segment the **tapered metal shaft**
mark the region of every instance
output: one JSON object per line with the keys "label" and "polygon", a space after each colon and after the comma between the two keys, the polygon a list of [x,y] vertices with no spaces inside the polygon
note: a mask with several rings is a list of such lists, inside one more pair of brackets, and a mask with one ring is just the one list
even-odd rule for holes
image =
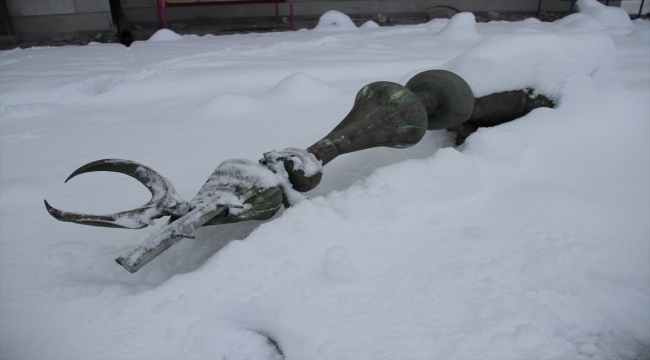
{"label": "tapered metal shaft", "polygon": [[388,82],[376,82],[367,85],[358,92],[352,110],[328,135],[311,146],[307,150],[321,160],[323,165],[327,164],[339,155],[375,147],[383,147],[404,148],[412,146],[421,140],[426,131],[427,117],[425,107],[415,94],[403,86]]}

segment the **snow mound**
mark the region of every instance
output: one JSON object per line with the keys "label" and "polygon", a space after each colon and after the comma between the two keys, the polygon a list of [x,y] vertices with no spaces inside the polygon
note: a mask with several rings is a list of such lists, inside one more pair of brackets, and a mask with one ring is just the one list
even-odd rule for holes
{"label": "snow mound", "polygon": [[246,96],[237,94],[225,93],[216,96],[205,102],[197,107],[196,111],[199,116],[203,116],[211,118],[220,117],[235,116],[253,113],[259,110],[260,104],[259,100]]}
{"label": "snow mound", "polygon": [[[454,72],[463,78],[471,87],[475,97],[479,97],[498,92],[530,88],[556,100],[578,89],[572,86],[600,87],[612,82],[615,66],[613,55],[615,50],[612,38],[600,32],[569,30],[560,33],[516,34],[505,36],[495,36],[484,39],[472,48],[439,67]],[[407,74],[401,81],[408,80],[422,69]]]}
{"label": "snow mound", "polygon": [[586,15],[584,14],[578,13],[574,13],[566,16],[553,22],[553,26],[562,27],[564,27],[570,23],[578,19],[586,17]]}
{"label": "snow mound", "polygon": [[98,95],[105,93],[111,90],[124,80],[122,75],[109,74],[103,74],[101,75],[95,76],[85,80],[77,84],[79,90],[81,94],[89,96]]}
{"label": "snow mound", "polygon": [[553,23],[552,27],[560,27],[576,29],[592,30],[596,30],[598,31],[606,29],[604,25],[590,17],[586,15],[579,13],[575,13],[567,16],[554,22]]}
{"label": "snow mound", "polygon": [[336,245],[329,248],[325,251],[322,267],[322,274],[328,279],[332,281],[357,282],[361,276],[357,268],[347,254],[345,247],[340,245]]}
{"label": "snow mound", "polygon": [[528,138],[524,135],[515,131],[507,130],[503,130],[496,128],[479,128],[477,132],[471,135],[466,141],[463,153],[473,158],[482,160],[490,164],[490,166],[497,166],[514,169],[518,168],[524,156],[527,149],[530,145]]}
{"label": "snow mound", "polygon": [[[324,198],[315,198],[308,202],[302,202],[296,206],[294,211],[298,211],[308,203],[315,203],[323,209],[331,208],[346,220],[354,224],[381,223],[395,219],[397,207],[406,207],[402,213],[412,221],[420,217],[425,222],[431,221],[431,212],[418,213],[418,209],[409,209],[410,206],[419,207],[421,203],[432,204],[442,204],[472,198],[481,192],[483,184],[480,174],[470,157],[453,148],[441,148],[433,155],[424,159],[411,159],[377,169],[364,180],[360,180],[349,188],[340,192],[334,191]],[[328,229],[322,236],[332,236],[332,229]],[[335,278],[357,278],[353,275],[348,276],[331,276]],[[355,271],[344,271],[349,274]]]}
{"label": "snow mound", "polygon": [[643,29],[639,29],[627,35],[629,37],[645,43],[650,43],[650,28],[645,28]]}
{"label": "snow mound", "polygon": [[463,12],[455,15],[450,19],[442,30],[437,35],[452,38],[476,38],[481,37],[476,30],[476,22],[474,14],[467,12]]}
{"label": "snow mound", "polygon": [[375,22],[371,20],[370,20],[361,25],[360,28],[369,29],[380,28],[380,25],[379,25]]}
{"label": "snow mound", "polygon": [[321,16],[317,25],[313,30],[322,31],[344,31],[355,30],[358,28],[354,23],[348,16],[343,13],[334,10],[330,10],[325,13]]}
{"label": "snow mound", "polygon": [[521,20],[521,24],[523,25],[530,26],[534,26],[542,24],[542,21],[536,18],[532,17],[531,18],[527,18],[523,20]]}
{"label": "snow mound", "polygon": [[[482,187],[482,182],[479,173],[469,157],[453,148],[442,148],[429,158],[421,160],[409,160],[378,169],[364,183],[370,194],[377,195],[381,198],[383,194],[390,194],[390,198],[406,202],[418,202],[425,198],[428,203],[435,203],[471,197],[478,193]],[[415,193],[412,189],[418,189]]]}
{"label": "snow mound", "polygon": [[160,42],[163,41],[172,41],[179,40],[183,38],[182,36],[168,29],[160,29],[149,38],[148,41]]}
{"label": "snow mound", "polygon": [[18,104],[22,102],[29,103],[41,103],[66,104],[77,103],[108,92],[120,84],[124,82],[124,76],[120,74],[102,74],[85,78],[77,81],[71,81],[66,84],[52,84],[51,86],[30,90],[26,96],[17,91],[16,93],[8,92],[2,94],[3,102],[10,104]]}
{"label": "snow mound", "polygon": [[587,30],[598,30],[596,31],[607,29],[604,25],[590,17],[585,16],[580,18],[576,19],[565,25],[566,28],[582,29]]}
{"label": "snow mound", "polygon": [[323,101],[321,100],[325,97],[333,96],[337,94],[336,90],[331,86],[319,79],[304,73],[294,73],[281,81],[269,91],[271,95],[278,98],[282,98],[287,101],[316,102]]}
{"label": "snow mound", "polygon": [[602,4],[595,0],[578,0],[579,12],[589,16],[603,25],[607,27],[631,27],[633,24],[627,12],[619,7],[610,7]]}

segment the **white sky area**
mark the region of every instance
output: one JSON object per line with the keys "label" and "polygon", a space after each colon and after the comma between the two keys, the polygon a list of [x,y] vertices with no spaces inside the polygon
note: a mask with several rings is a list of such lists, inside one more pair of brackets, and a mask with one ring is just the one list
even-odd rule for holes
{"label": "white sky area", "polygon": [[[291,32],[199,37],[160,30],[150,40],[134,42],[130,48],[115,44],[17,49],[0,52],[0,355],[8,359],[649,359],[650,350],[650,22],[620,17],[621,11],[581,0],[581,12],[549,24],[537,20],[479,23],[468,13],[419,25],[380,27],[371,22],[358,28],[342,13],[327,12],[315,29]],[[351,110],[358,89],[374,81],[405,83],[418,72],[433,68],[451,70],[465,79],[476,97],[504,91],[530,89],[554,99],[555,108],[540,108],[517,120],[473,133],[463,145],[455,148],[453,135],[445,130],[429,131],[417,145],[405,149],[375,148],[342,155],[323,167],[323,180],[307,197],[270,220],[202,227],[132,275],[113,260],[138,245],[165,223],[164,219],[143,230],[100,228],[55,221],[43,207],[43,199],[62,210],[101,215],[135,208],[149,201],[149,192],[134,179],[118,173],[94,172],[63,182],[76,168],[92,161],[109,158],[133,160],[153,168],[171,181],[182,198],[191,199],[218,165],[234,157],[256,161],[266,152],[292,147],[305,149],[329,133]]]}

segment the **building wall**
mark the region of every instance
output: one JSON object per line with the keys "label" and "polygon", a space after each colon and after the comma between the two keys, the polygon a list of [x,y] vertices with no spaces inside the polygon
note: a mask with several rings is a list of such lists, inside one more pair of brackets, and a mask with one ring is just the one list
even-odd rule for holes
{"label": "building wall", "polygon": [[67,33],[111,30],[113,26],[109,3],[109,0],[4,0],[9,14],[14,33],[19,34],[46,34]]}
{"label": "building wall", "polygon": [[[109,0],[0,0],[5,3],[14,33],[18,35],[28,35],[110,31],[114,30]],[[294,0],[295,17],[300,18],[317,18],[327,10],[337,10],[357,18],[370,18],[379,13],[396,15],[403,14],[418,14],[423,15],[428,8],[440,5],[451,6],[462,11],[533,12],[537,10],[538,0]],[[269,4],[190,7],[168,9],[168,18],[170,22],[205,23],[229,22],[237,19],[266,17],[270,19],[274,16],[274,4]],[[122,9],[131,23],[138,23],[154,26],[157,22],[156,0],[120,0]],[[542,11],[569,12],[570,0],[542,0]],[[288,4],[280,4],[281,14],[286,17],[289,12]],[[610,5],[616,6],[621,1],[611,1]]]}
{"label": "building wall", "polygon": [[[423,13],[430,7],[441,5],[451,6],[461,11],[531,12],[536,12],[539,0],[294,0],[294,6],[295,16],[299,18],[316,18],[328,10],[337,10],[354,17],[366,17],[380,13],[389,14],[408,14]],[[168,9],[168,18],[171,22],[178,21],[223,20],[235,18],[270,17],[274,16],[274,4],[260,4],[258,5],[243,5],[177,8]],[[123,10],[133,23],[155,22],[157,17],[155,0],[121,0]],[[570,0],[542,0],[542,11],[568,12],[570,5]],[[280,4],[280,11],[283,16],[289,15],[288,4]]]}
{"label": "building wall", "polygon": [[[317,18],[328,10],[338,10],[352,17],[368,18],[379,13],[388,14],[424,14],[428,8],[441,5],[450,6],[462,11],[530,12],[537,12],[538,0],[294,0],[294,9],[296,18]],[[226,21],[237,18],[273,17],[274,13],[274,4],[260,4],[258,5],[242,5],[176,8],[168,9],[168,19],[172,22],[197,22]],[[157,21],[156,0],[121,0],[122,7],[131,22],[138,23],[149,23]],[[542,11],[557,12],[568,12],[571,4],[570,0],[542,0]],[[289,13],[289,6],[285,4],[280,4],[281,14],[286,17]],[[621,2],[612,0],[609,5],[617,6]]]}

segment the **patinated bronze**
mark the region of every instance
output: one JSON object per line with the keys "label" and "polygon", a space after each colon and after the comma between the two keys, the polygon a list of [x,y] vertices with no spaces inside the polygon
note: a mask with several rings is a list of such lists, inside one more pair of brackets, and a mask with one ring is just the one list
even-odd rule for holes
{"label": "patinated bronze", "polygon": [[409,80],[405,86],[419,96],[425,104],[435,104],[429,107],[428,116],[428,130],[435,130],[446,129],[460,124],[469,119],[472,113],[474,105],[474,99],[472,91],[466,81],[459,76],[451,72],[443,70],[430,70],[419,73]]}
{"label": "patinated bronze", "polygon": [[271,218],[283,204],[289,207],[293,199],[300,198],[299,192],[306,192],[316,187],[322,179],[322,167],[340,155],[375,147],[405,148],[417,144],[428,130],[447,129],[457,134],[457,143],[461,143],[480,126],[494,126],[521,117],[535,108],[554,106],[549,99],[540,95],[533,97],[531,91],[513,91],[495,94],[475,99],[468,84],[458,75],[442,70],[431,70],[417,74],[404,86],[389,82],[377,82],[366,85],[358,92],[352,110],[330,133],[305,150],[293,148],[269,152],[258,162],[241,159],[226,160],[219,166],[191,201],[182,200],[167,179],[148,167],[128,160],[112,159],[99,160],[83,166],[73,172],[65,182],[80,174],[95,171],[119,172],[135,178],[150,190],[152,198],[148,203],[136,209],[109,215],[87,215],[58,210],[45,201],[46,210],[57,220],[95,226],[137,229],[151,225],[156,218],[170,216],[169,222],[144,242],[115,260],[129,271],[134,273],[165,250],[184,238],[192,238],[191,233],[203,225],[213,225],[251,220],[265,220]]}

